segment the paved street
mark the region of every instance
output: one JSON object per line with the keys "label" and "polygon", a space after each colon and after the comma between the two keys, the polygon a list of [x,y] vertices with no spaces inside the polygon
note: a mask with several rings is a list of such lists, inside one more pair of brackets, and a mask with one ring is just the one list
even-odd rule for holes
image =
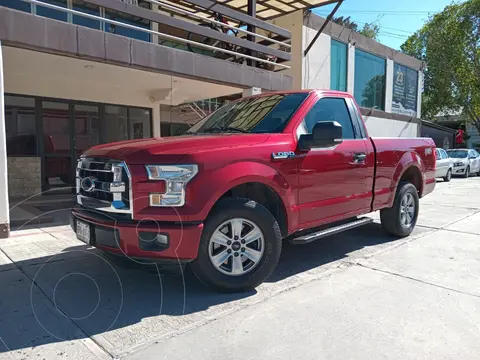
{"label": "paved street", "polygon": [[111,264],[95,250],[88,248],[75,239],[68,226],[26,229],[14,232],[11,238],[0,241],[0,359],[109,359],[114,358],[137,359],[343,359],[479,359],[480,352],[480,177],[454,179],[449,183],[439,182],[434,193],[422,200],[418,227],[409,238],[399,240],[386,236],[377,223],[303,246],[286,245],[278,268],[272,277],[254,292],[243,294],[215,294],[204,288],[189,274],[170,273],[158,276],[154,267],[133,266],[128,269]]}

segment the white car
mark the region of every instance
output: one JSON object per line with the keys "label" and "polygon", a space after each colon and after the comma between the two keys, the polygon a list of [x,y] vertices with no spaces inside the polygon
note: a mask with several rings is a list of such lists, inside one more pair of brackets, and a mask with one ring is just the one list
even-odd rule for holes
{"label": "white car", "polygon": [[453,175],[461,175],[466,178],[471,174],[474,173],[480,176],[480,154],[476,150],[472,149],[453,149],[446,151],[452,160],[454,165],[453,170]]}
{"label": "white car", "polygon": [[453,172],[453,162],[445,150],[437,147],[436,152],[436,167],[435,178],[443,178],[445,182],[450,182]]}

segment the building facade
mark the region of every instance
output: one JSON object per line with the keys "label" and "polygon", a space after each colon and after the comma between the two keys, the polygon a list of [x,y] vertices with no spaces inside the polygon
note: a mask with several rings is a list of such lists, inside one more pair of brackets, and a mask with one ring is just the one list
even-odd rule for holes
{"label": "building facade", "polygon": [[317,88],[347,91],[353,94],[362,111],[370,136],[389,137],[420,137],[421,123],[422,62],[361,35],[335,23],[328,23],[307,54],[304,52],[326,20],[310,12],[298,11],[275,19],[272,23],[290,30],[292,35],[292,59],[288,64],[292,67],[283,71],[294,79],[293,88]]}
{"label": "building facade", "polygon": [[[271,91],[290,89],[293,83],[290,76],[260,67],[265,61],[258,53],[277,57],[277,68],[285,67],[282,62],[290,60],[290,53],[270,45],[290,40],[289,31],[241,11],[207,0],[192,0],[179,7],[175,7],[175,2],[163,1],[161,8],[158,1],[78,0],[0,0],[0,85],[0,122],[4,131],[0,141],[4,148],[0,153],[6,181],[0,181],[0,235],[8,234],[8,201],[52,194],[73,194],[76,159],[87,148],[101,143],[158,136],[172,128],[164,126],[174,118],[181,122],[172,112],[177,105],[220,98],[255,88]],[[198,25],[211,11],[224,16],[233,24],[246,24],[249,29],[264,29],[277,39],[270,43],[265,36],[263,44],[244,36],[231,36],[222,32]],[[204,37],[216,39],[227,45],[217,49],[205,46]],[[248,63],[240,64],[234,61],[238,53],[248,56]]]}

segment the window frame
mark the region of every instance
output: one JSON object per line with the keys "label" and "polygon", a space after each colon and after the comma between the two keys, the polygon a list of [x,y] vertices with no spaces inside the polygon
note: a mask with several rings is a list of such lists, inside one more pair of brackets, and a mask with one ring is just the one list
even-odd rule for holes
{"label": "window frame", "polygon": [[332,81],[333,63],[331,60],[330,69],[330,89],[332,90],[343,91],[347,91],[348,89],[348,76],[349,58],[348,43],[345,43],[339,40],[332,38],[330,44],[330,56],[332,56],[332,50],[334,43],[340,44],[344,45],[346,50],[345,57],[345,90],[335,89],[332,86]]}
{"label": "window frame", "polygon": [[[387,84],[387,58],[382,57],[377,54],[367,51],[358,47],[355,48],[354,77],[354,81],[353,96],[360,106],[361,102],[356,99],[355,96],[356,91],[355,84],[357,84],[356,78],[358,61],[357,60],[357,54],[365,54],[382,60],[384,65],[384,74],[383,85],[382,102],[381,107],[376,107],[377,110],[385,111],[387,98],[386,96],[387,90],[386,86]],[[363,107],[370,108],[375,108],[376,104],[372,107],[365,106]]]}
{"label": "window frame", "polygon": [[[348,100],[349,98],[342,97],[340,96],[329,95],[325,96],[318,96],[313,100],[313,104],[309,107],[307,111],[302,114],[302,120],[298,124],[295,130],[295,135],[298,142],[301,135],[312,134],[308,132],[303,132],[303,130],[307,130],[305,119],[308,115],[321,100],[328,99],[339,99],[343,100],[346,109],[346,113],[347,113],[350,119],[350,123],[352,127],[352,133],[354,137],[352,138],[346,138],[342,137],[342,141],[363,140],[361,132],[359,135],[357,132],[354,125],[355,119],[357,117],[352,117],[352,113],[349,107]],[[342,127],[343,131],[343,124]]]}

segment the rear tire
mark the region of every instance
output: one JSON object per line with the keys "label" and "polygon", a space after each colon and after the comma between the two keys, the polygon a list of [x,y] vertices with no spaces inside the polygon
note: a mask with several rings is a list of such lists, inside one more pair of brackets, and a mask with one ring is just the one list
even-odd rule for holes
{"label": "rear tire", "polygon": [[443,178],[445,182],[450,182],[452,175],[452,171],[453,170],[449,169],[446,176]]}
{"label": "rear tire", "polygon": [[419,198],[417,190],[415,186],[408,182],[400,182],[397,188],[393,206],[390,208],[382,209],[380,212],[380,216],[382,227],[388,234],[400,237],[404,237],[409,236],[415,227],[417,221],[419,210]]}
{"label": "rear tire", "polygon": [[464,178],[468,178],[470,174],[470,168],[468,165],[463,176]]}
{"label": "rear tire", "polygon": [[249,199],[237,198],[220,201],[213,213],[207,218],[201,237],[197,259],[190,263],[191,268],[193,272],[201,282],[219,291],[236,292],[251,290],[260,284],[272,274],[279,260],[282,244],[282,238],[279,225],[271,213],[262,205]]}

